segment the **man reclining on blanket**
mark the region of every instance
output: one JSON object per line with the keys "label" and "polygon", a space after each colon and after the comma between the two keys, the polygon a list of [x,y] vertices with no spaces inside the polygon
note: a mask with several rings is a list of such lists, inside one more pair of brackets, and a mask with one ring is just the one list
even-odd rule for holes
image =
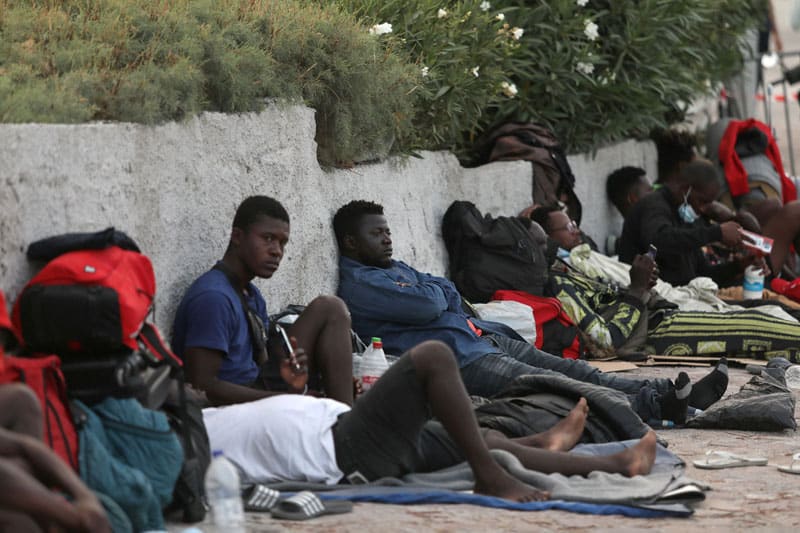
{"label": "man reclining on blanket", "polygon": [[[566,418],[544,433],[511,440],[498,432],[479,428],[452,351],[441,342],[427,341],[414,347],[398,360],[352,408],[332,399],[290,395],[276,396],[248,403],[204,410],[203,415],[212,448],[221,450],[243,470],[246,481],[265,483],[286,480],[333,484],[350,481],[370,481],[385,477],[400,477],[409,473],[436,470],[467,461],[475,476],[475,492],[521,502],[547,499],[548,495],[523,484],[505,472],[490,455],[489,449],[503,449],[515,455],[526,468],[545,473],[557,472],[566,475],[585,475],[592,471],[603,471],[631,476],[648,474],[655,459],[655,433],[649,432],[632,448],[611,456],[583,456],[564,453],[575,445],[582,433],[589,408],[583,398]],[[427,422],[432,414],[439,422]]]}
{"label": "man reclining on blanket", "polygon": [[[652,258],[646,255],[637,255],[630,267],[630,285],[625,289],[617,289],[589,278],[573,268],[559,268],[551,269],[547,292],[560,300],[571,319],[601,348],[636,350],[663,355],[741,355],[753,353],[764,354],[768,357],[782,356],[795,361],[800,350],[800,325],[795,321],[776,318],[756,309],[742,309],[734,311],[682,311],[668,301],[652,296],[650,290],[655,284],[659,270]],[[561,247],[565,244],[558,233],[553,230],[553,220],[565,214],[545,208],[539,208],[530,214],[535,222],[542,221],[550,239],[556,240]],[[703,409],[706,402],[690,397],[690,405]],[[556,257],[550,256],[550,263],[560,264]],[[536,226],[532,231],[541,231]]]}
{"label": "man reclining on blanket", "polygon": [[[579,360],[563,359],[541,351],[526,342],[512,338],[500,324],[472,319],[464,313],[460,294],[449,280],[420,272],[402,262],[392,259],[392,241],[387,220],[380,205],[364,201],[353,201],[337,210],[333,223],[340,253],[338,294],[347,304],[351,313],[353,328],[362,338],[381,337],[385,348],[391,353],[402,353],[423,340],[436,339],[444,342],[455,352],[466,388],[470,394],[491,397],[506,388],[515,377],[526,374],[562,374],[573,379],[618,390],[626,394],[635,412],[644,420],[672,420],[679,424],[685,421],[691,384],[687,374],[681,372],[675,385],[668,379],[634,379],[604,373]],[[704,390],[708,385],[703,383],[698,386]]]}

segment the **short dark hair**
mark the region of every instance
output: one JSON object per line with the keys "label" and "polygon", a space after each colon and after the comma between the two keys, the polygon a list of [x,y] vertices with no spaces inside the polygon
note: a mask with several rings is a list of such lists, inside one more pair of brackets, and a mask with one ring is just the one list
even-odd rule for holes
{"label": "short dark hair", "polygon": [[339,249],[343,247],[344,240],[347,235],[352,235],[357,232],[359,223],[361,218],[366,215],[384,215],[384,210],[383,206],[374,202],[363,200],[353,200],[338,209],[333,218],[333,227]]}
{"label": "short dark hair", "polygon": [[562,209],[558,206],[539,206],[530,213],[530,219],[538,224],[549,234],[550,231],[549,226],[550,214],[556,212],[562,212]]}
{"label": "short dark hair", "polygon": [[658,171],[658,181],[663,182],[668,176],[674,172],[680,163],[687,163],[693,160],[696,156],[696,152],[697,140],[694,134],[689,132],[670,129],[655,130],[651,136],[656,145],[658,157],[657,169]]}
{"label": "short dark hair", "polygon": [[251,224],[257,221],[260,217],[265,216],[280,220],[289,224],[290,221],[288,213],[281,203],[273,198],[265,196],[250,196],[241,202],[236,211],[232,225],[232,227],[247,230]]}
{"label": "short dark hair", "polygon": [[628,166],[624,166],[609,174],[606,185],[606,191],[608,199],[615,205],[620,212],[622,212],[621,206],[624,204],[626,197],[633,186],[639,181],[641,177],[646,175],[646,171],[640,167]]}
{"label": "short dark hair", "polygon": [[710,185],[722,185],[716,169],[712,163],[705,159],[697,159],[684,167],[679,177],[680,181],[697,189],[707,187]]}

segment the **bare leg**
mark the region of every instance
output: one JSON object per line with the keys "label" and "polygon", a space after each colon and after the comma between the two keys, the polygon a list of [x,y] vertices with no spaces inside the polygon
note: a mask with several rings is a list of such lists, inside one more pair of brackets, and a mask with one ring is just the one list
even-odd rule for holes
{"label": "bare leg", "polygon": [[434,416],[440,421],[471,466],[476,481],[475,492],[486,494],[521,502],[547,499],[549,495],[525,485],[511,476],[494,461],[484,440],[481,435],[472,407],[451,350],[441,342],[429,341],[412,348],[409,353],[418,377]]}
{"label": "bare leg", "polygon": [[352,347],[350,333],[350,314],[342,300],[334,296],[319,296],[312,301],[289,329],[290,334],[296,338],[299,344],[310,356],[309,372],[321,374],[323,388],[327,397],[340,401],[349,405],[353,405]]}
{"label": "bare leg", "polygon": [[38,440],[42,440],[43,424],[41,406],[34,392],[28,387],[20,383],[10,383],[0,387],[0,427],[19,433],[31,436]]}
{"label": "bare leg", "polygon": [[782,205],[780,200],[776,199],[767,199],[762,201],[754,203],[746,207],[747,211],[754,215],[763,229],[767,224],[781,209]]}
{"label": "bare leg", "polygon": [[40,532],[44,530],[29,516],[22,513],[12,511],[3,509],[0,509],[0,531],[6,532],[25,533]]}
{"label": "bare leg", "polygon": [[783,266],[789,253],[790,246],[800,237],[800,202],[794,201],[781,207],[778,212],[771,217],[766,224],[761,228],[764,235],[774,239],[773,248],[770,258],[771,265],[774,274],[779,274]]}
{"label": "bare leg", "polygon": [[510,439],[520,444],[526,446],[540,448],[553,451],[567,451],[573,448],[580,438],[584,429],[589,410],[588,405],[584,397],[580,399],[573,410],[562,420],[545,432],[523,437]]}
{"label": "bare leg", "polygon": [[633,447],[616,454],[607,456],[585,456],[558,451],[550,451],[522,445],[514,440],[509,439],[499,432],[491,430],[486,436],[487,445],[492,449],[502,449],[515,455],[526,468],[547,474],[552,473],[559,473],[565,475],[586,475],[593,471],[600,471],[612,473],[619,473],[630,477],[649,473],[655,460],[656,435],[652,430],[648,433]]}

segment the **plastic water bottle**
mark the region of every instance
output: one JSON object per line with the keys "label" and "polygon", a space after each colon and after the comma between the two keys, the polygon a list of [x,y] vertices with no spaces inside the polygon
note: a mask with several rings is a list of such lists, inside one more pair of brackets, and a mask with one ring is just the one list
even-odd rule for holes
{"label": "plastic water bottle", "polygon": [[763,298],[764,282],[764,272],[759,268],[751,265],[747,267],[744,273],[743,292],[743,299],[759,299]]}
{"label": "plastic water bottle", "polygon": [[387,369],[389,365],[383,350],[381,339],[377,337],[373,337],[370,345],[364,353],[359,366],[360,380],[363,392],[367,392]]}
{"label": "plastic water bottle", "polygon": [[800,389],[800,365],[792,365],[786,369],[784,374],[787,387],[791,389]]}
{"label": "plastic water bottle", "polygon": [[211,509],[211,522],[220,531],[227,531],[239,533],[245,533],[245,516],[240,491],[240,482],[238,470],[230,461],[226,459],[221,450],[214,450],[212,460],[205,475],[205,486],[206,496]]}

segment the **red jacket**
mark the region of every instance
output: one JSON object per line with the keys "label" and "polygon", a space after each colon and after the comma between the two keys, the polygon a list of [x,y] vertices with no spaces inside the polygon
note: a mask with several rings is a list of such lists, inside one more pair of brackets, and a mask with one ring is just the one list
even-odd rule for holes
{"label": "red jacket", "polygon": [[772,162],[780,177],[782,185],[782,200],[784,204],[797,199],[797,192],[794,184],[787,176],[784,170],[779,150],[768,126],[754,118],[742,121],[730,121],[720,142],[718,153],[731,194],[734,198],[748,193],[750,189],[747,178],[747,174],[735,149],[736,140],[739,133],[745,130],[755,127],[764,133],[768,140],[768,146],[765,154]]}

